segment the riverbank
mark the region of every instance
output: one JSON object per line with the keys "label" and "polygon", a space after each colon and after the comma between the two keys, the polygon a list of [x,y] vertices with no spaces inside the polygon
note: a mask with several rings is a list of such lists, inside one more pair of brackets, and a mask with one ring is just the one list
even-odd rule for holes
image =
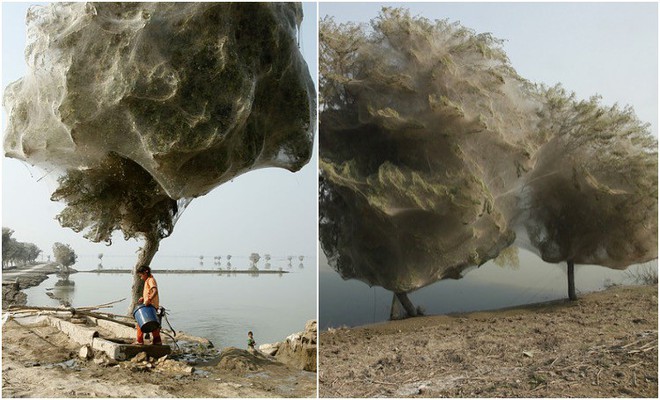
{"label": "riverbank", "polygon": [[5,309],[12,305],[25,305],[27,301],[27,296],[21,290],[38,285],[42,282],[47,279],[48,275],[57,273],[61,270],[58,263],[47,263],[45,264],[37,264],[29,266],[14,267],[10,269],[2,269],[2,307]]}
{"label": "riverbank", "polygon": [[561,301],[494,311],[422,317],[347,329],[330,329],[320,333],[319,394],[323,397],[658,397],[658,288],[654,285],[616,287],[600,292],[583,295],[577,302]]}
{"label": "riverbank", "polygon": [[229,347],[218,352],[211,348],[194,347],[194,352],[176,353],[161,359],[150,359],[143,353],[127,361],[110,360],[102,353],[96,352],[81,358],[81,347],[56,328],[50,325],[28,324],[18,318],[9,318],[7,314],[3,315],[2,371],[3,379],[2,392],[4,397],[132,397],[153,398],[176,397],[211,398],[226,397],[316,397],[316,374],[286,365],[274,358],[260,353]]}
{"label": "riverbank", "polygon": [[[257,276],[248,274],[155,274],[161,293],[161,305],[168,310],[169,320],[176,330],[183,330],[193,335],[207,338],[221,348],[232,346],[243,349],[248,331],[253,331],[258,344],[277,342],[291,334],[292,330],[303,326],[307,320],[316,318],[316,302],[307,300],[316,298],[316,273],[312,268],[290,271],[286,274],[261,274]],[[131,274],[113,273],[103,274],[77,272],[65,279],[53,274],[39,285],[23,290],[27,296],[27,305],[54,307],[70,304],[73,308],[95,305],[126,298],[124,302],[114,304],[104,311],[121,315],[128,313],[132,280]]]}

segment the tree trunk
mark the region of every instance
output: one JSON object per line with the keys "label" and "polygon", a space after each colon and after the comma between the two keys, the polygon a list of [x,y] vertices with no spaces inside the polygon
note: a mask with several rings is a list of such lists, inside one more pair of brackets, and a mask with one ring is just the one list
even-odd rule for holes
{"label": "tree trunk", "polygon": [[159,247],[160,240],[157,235],[145,235],[144,245],[140,250],[136,264],[133,273],[132,298],[130,307],[128,311],[130,316],[138,303],[138,299],[142,297],[142,293],[144,284],[137,273],[137,268],[143,265],[149,266]]}
{"label": "tree trunk", "polygon": [[405,292],[401,292],[399,293],[395,293],[396,296],[399,300],[404,309],[409,317],[413,317],[417,316],[417,313],[415,308]]}
{"label": "tree trunk", "polygon": [[574,264],[573,260],[567,260],[568,287],[568,296],[571,301],[573,301],[577,300],[577,298],[575,288],[575,283]]}
{"label": "tree trunk", "polygon": [[389,319],[393,321],[394,320],[405,318],[404,313],[406,312],[404,311],[402,306],[395,293],[393,293]]}

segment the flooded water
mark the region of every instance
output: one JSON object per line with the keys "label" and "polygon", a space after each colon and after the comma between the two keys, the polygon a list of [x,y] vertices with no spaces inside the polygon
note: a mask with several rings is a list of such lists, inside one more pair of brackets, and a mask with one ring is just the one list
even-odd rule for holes
{"label": "flooded water", "polygon": [[[261,274],[257,277],[245,274],[154,274],[159,286],[161,305],[169,310],[169,320],[176,331],[181,330],[193,335],[209,338],[219,348],[230,346],[246,348],[247,331],[253,330],[257,344],[277,342],[294,332],[302,331],[307,320],[316,319],[316,272],[311,256],[303,266],[296,258],[290,268],[286,259],[271,259],[271,269],[289,271],[283,274]],[[105,274],[80,272],[69,276],[73,286],[56,285],[61,279],[53,274],[40,285],[26,290],[29,305],[58,306],[59,302],[47,296],[46,288],[53,288],[52,293],[57,297],[67,299],[73,307],[95,305],[121,299],[129,296],[132,279],[130,274]],[[200,267],[198,259],[180,257],[171,259],[169,264],[153,264],[155,269],[215,269],[213,258]],[[103,257],[103,268],[129,268],[134,259],[130,257]],[[99,260],[81,258],[74,267],[80,271],[94,269],[87,266],[97,266]],[[128,299],[104,311],[126,315],[130,303]],[[248,264],[239,258],[232,264],[240,269],[246,269]],[[259,268],[264,268],[264,262],[260,261]]]}
{"label": "flooded water", "polygon": [[[567,277],[565,264],[547,264],[529,252],[520,249],[519,255],[520,263],[519,267],[500,267],[489,261],[481,267],[470,271],[461,280],[443,280],[412,293],[409,297],[416,306],[422,306],[427,315],[494,309],[567,298]],[[327,265],[327,260],[321,251],[320,255],[319,284],[319,319],[321,328],[361,325],[384,321],[389,318],[393,293],[379,287],[371,287],[357,280],[345,281]],[[578,294],[602,290],[612,284],[635,284],[631,277],[637,269],[653,268],[657,269],[657,261],[650,263],[631,267],[626,271],[613,270],[597,266],[576,266],[576,287]]]}

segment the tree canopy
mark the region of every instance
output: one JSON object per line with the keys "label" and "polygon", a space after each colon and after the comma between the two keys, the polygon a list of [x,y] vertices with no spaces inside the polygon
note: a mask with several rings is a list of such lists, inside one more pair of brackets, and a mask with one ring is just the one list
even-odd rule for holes
{"label": "tree canopy", "polygon": [[657,140],[649,133],[649,126],[639,121],[630,107],[603,106],[597,96],[581,102],[563,88],[533,84],[517,74],[502,47],[502,41],[486,33],[478,33],[458,23],[415,17],[403,9],[385,8],[370,24],[336,23],[329,17],[320,22],[320,185],[319,189],[320,241],[330,263],[344,278],[356,278],[400,293],[411,291],[445,278],[459,278],[467,270],[493,259],[511,245],[527,248],[551,263],[567,260],[621,268],[657,257]]}
{"label": "tree canopy", "polygon": [[84,237],[94,242],[112,243],[111,236],[116,229],[122,231],[125,239],[148,237],[161,239],[170,235],[173,229],[173,219],[178,209],[177,202],[168,197],[152,176],[136,163],[112,153],[96,166],[83,170],[71,170],[58,180],[59,186],[50,199],[54,201],[65,201],[66,207],[57,217],[61,225],[72,229],[76,232],[85,231]]}
{"label": "tree canopy", "polygon": [[53,244],[53,252],[55,259],[55,261],[65,267],[65,269],[76,263],[77,257],[75,252],[70,245],[57,242]]}
{"label": "tree canopy", "polygon": [[[4,101],[9,117],[4,143],[6,154],[61,174],[59,185],[51,199],[66,202],[66,207],[58,216],[59,222],[95,242],[111,243],[112,231],[121,230],[126,238],[145,239],[135,267],[150,264],[162,238],[171,234],[178,214],[191,200],[240,175],[260,168],[277,167],[296,172],[310,160],[316,123],[316,95],[313,81],[299,48],[297,34],[303,17],[300,3],[153,3],[55,3],[30,8],[27,18],[29,44],[25,51],[29,73],[6,88]],[[135,275],[133,297],[138,299],[141,283]]]}

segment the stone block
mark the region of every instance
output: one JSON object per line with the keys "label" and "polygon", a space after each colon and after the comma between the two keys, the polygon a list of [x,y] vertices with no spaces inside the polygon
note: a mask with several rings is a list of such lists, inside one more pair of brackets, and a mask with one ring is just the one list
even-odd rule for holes
{"label": "stone block", "polygon": [[86,360],[90,359],[93,355],[93,353],[90,345],[85,345],[80,348],[79,353],[79,355],[78,353],[80,359]]}
{"label": "stone block", "polygon": [[51,326],[55,327],[61,331],[66,334],[73,340],[78,343],[82,345],[91,345],[94,338],[98,336],[98,332],[91,328],[85,326],[81,326],[56,318],[51,317],[47,317],[48,321]]}

